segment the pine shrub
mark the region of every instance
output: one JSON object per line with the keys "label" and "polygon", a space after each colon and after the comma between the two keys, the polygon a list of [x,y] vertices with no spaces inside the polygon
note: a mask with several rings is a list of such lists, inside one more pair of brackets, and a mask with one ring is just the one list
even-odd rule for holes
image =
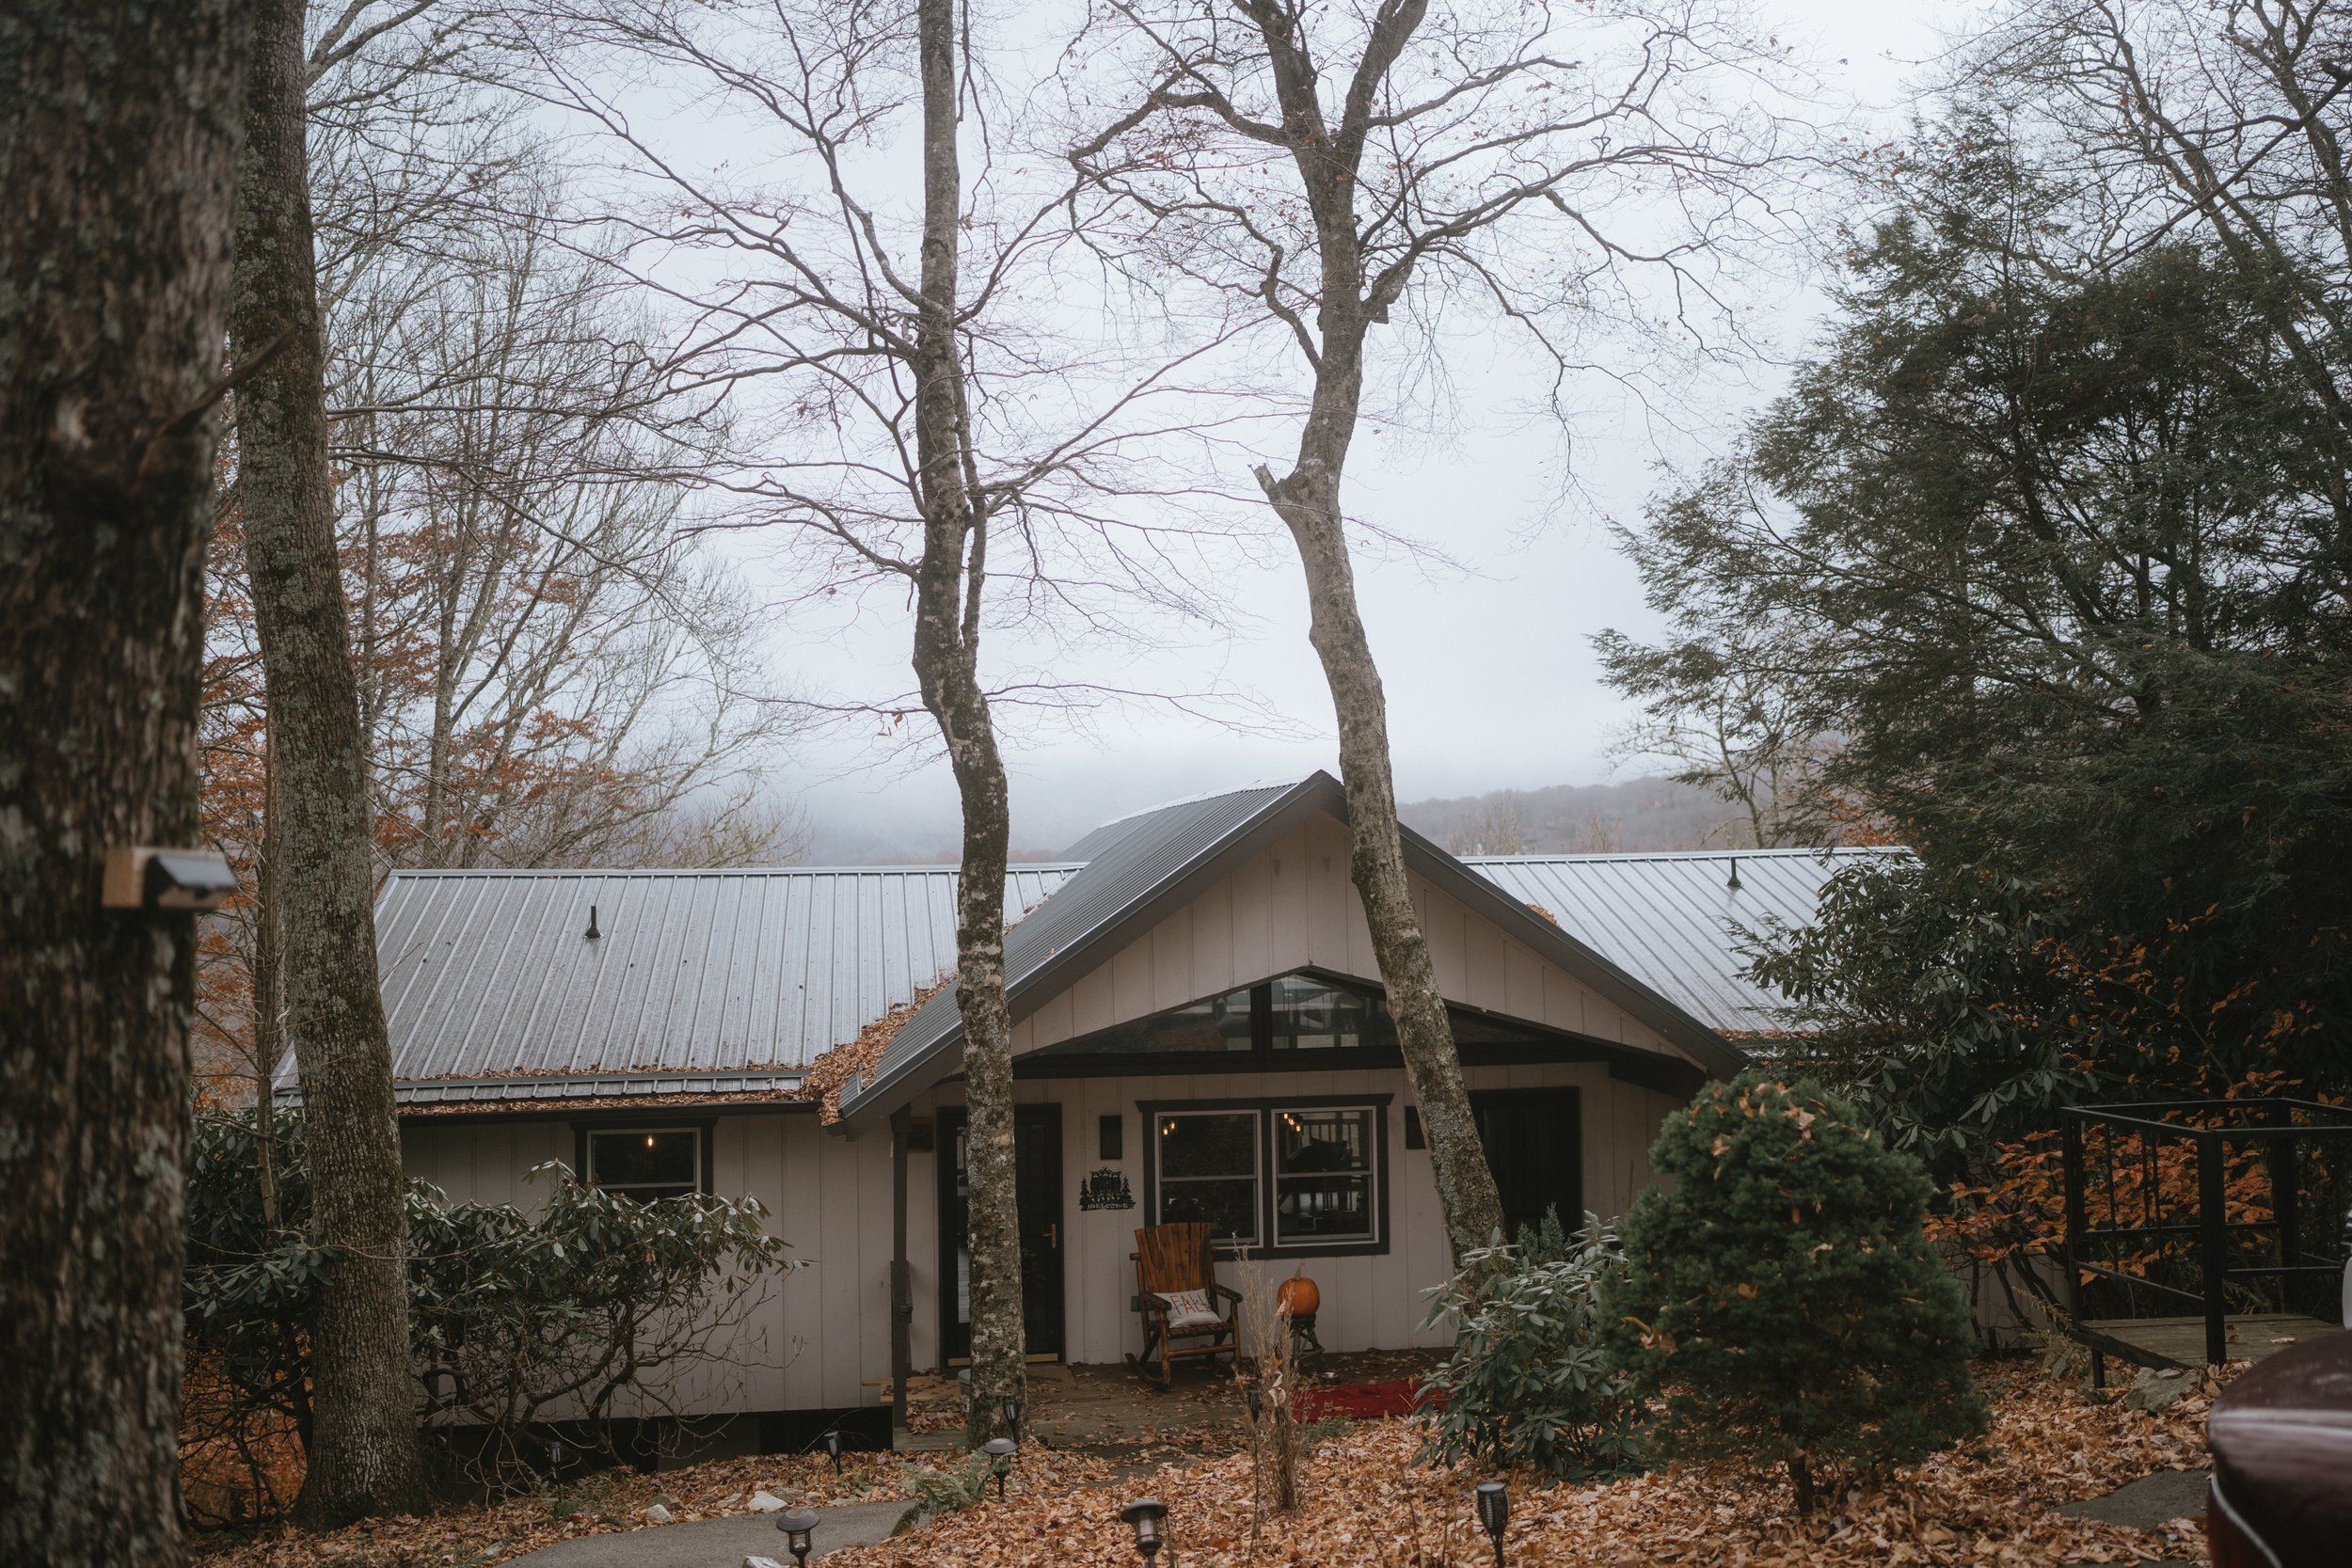
{"label": "pine shrub", "polygon": [[1649,1156],[1663,1183],[1644,1193],[1620,1226],[1627,1268],[1601,1284],[1608,1346],[1646,1394],[1663,1399],[1661,1438],[1668,1453],[1786,1466],[1800,1512],[1811,1512],[1820,1488],[1835,1488],[1986,1430],[1990,1413],[1970,1374],[1971,1322],[1961,1290],[1922,1234],[1931,1184],[1918,1161],[1892,1149],[1809,1082],[1788,1085],[1756,1070],[1732,1083],[1710,1085],[1666,1123]]}

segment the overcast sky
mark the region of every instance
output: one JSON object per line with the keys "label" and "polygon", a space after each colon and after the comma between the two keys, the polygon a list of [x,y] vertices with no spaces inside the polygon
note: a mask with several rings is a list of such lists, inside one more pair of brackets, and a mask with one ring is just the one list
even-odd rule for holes
{"label": "overcast sky", "polygon": [[[1662,461],[1689,461],[1725,436],[1773,385],[1769,366],[1743,387],[1716,377],[1683,390],[1668,413],[1693,434],[1677,437],[1596,389],[1573,436],[1581,499],[1564,504],[1556,439],[1511,410],[1520,373],[1508,342],[1484,333],[1447,351],[1458,395],[1450,428],[1437,434],[1374,433],[1358,444],[1348,478],[1350,512],[1438,546],[1471,570],[1438,572],[1403,557],[1359,562],[1359,594],[1388,692],[1401,799],[1588,783],[1650,769],[1613,759],[1610,743],[1627,715],[1599,679],[1587,638],[1605,626],[1640,635],[1655,626],[1608,524],[1637,519]],[[1292,735],[1251,734],[1170,709],[1103,714],[1086,734],[1010,727],[1014,848],[1054,850],[1102,821],[1168,799],[1335,766],[1327,691],[1305,638],[1304,597],[1295,561],[1278,555],[1230,585],[1246,629],[1228,648],[1176,647],[1104,675],[1141,689],[1195,689],[1210,675],[1258,694]],[[815,858],[834,863],[942,854],[956,844],[955,792],[943,764],[912,757],[864,734],[837,733],[801,741],[772,781],[779,793],[800,799],[817,832]],[[1953,0],[1768,0],[1766,10],[1841,69],[1845,90],[1899,126],[1917,68],[1967,12]],[[779,666],[806,690],[872,694],[907,680],[904,617],[869,609],[848,626],[782,617],[773,642]],[[1785,290],[1776,312],[1785,347],[1802,344],[1817,296]]]}

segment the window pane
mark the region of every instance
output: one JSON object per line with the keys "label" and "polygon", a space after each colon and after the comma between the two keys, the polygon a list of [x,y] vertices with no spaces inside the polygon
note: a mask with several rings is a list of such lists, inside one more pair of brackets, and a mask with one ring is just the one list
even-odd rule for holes
{"label": "window pane", "polygon": [[1276,1240],[1278,1243],[1368,1239],[1374,1235],[1370,1178],[1364,1175],[1279,1177],[1277,1188]]}
{"label": "window pane", "polygon": [[1362,1171],[1371,1170],[1372,1114],[1369,1110],[1285,1110],[1277,1112],[1277,1171],[1283,1174],[1324,1172]]}
{"label": "window pane", "polygon": [[1375,994],[1302,974],[1278,977],[1271,985],[1271,1043],[1274,1049],[1348,1049],[1393,1044],[1394,1037],[1383,1002]]}
{"label": "window pane", "polygon": [[1165,1115],[1158,1117],[1158,1170],[1162,1180],[1193,1177],[1254,1176],[1257,1169],[1257,1115],[1253,1112]]}
{"label": "window pane", "polygon": [[692,1130],[643,1132],[600,1132],[589,1133],[591,1184],[604,1187],[675,1186],[691,1191],[700,1184],[698,1133]]}
{"label": "window pane", "polygon": [[1165,1182],[1160,1191],[1160,1222],[1165,1223],[1205,1221],[1211,1225],[1216,1238],[1254,1243],[1257,1238],[1257,1184],[1253,1179],[1198,1180]]}
{"label": "window pane", "polygon": [[1252,1047],[1249,990],[1243,990],[1104,1030],[1047,1048],[1055,1054],[1079,1054],[1250,1051]]}

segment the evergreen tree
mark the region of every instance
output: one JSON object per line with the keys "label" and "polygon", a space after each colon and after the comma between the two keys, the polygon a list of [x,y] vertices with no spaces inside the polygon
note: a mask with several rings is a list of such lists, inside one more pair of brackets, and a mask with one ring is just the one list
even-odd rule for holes
{"label": "evergreen tree", "polygon": [[1613,1353],[1646,1390],[1665,1400],[1661,1436],[1668,1453],[1785,1465],[1801,1513],[1857,1472],[1916,1461],[1934,1449],[1986,1430],[1990,1413],[1969,1372],[1970,1318],[1958,1285],[1927,1243],[1921,1228],[1931,1188],[1921,1165],[1856,1124],[1849,1109],[1808,1084],[1783,1085],[1761,1069],[1708,1088],[1665,1124],[1649,1160],[1672,1184],[1647,1189],[1620,1227],[1628,1269],[1602,1286]]}

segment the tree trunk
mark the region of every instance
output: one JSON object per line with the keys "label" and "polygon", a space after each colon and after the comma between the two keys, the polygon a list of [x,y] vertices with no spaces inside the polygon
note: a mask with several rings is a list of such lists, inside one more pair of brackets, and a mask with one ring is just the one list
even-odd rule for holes
{"label": "tree trunk", "polygon": [[409,1359],[404,1181],[374,947],[368,774],[335,532],[322,382],[323,335],[316,292],[305,141],[307,71],[300,0],[257,0],[246,144],[240,165],[233,340],[243,355],[292,334],[286,347],[239,390],[240,490],[256,626],[262,657],[281,857],[275,875],[280,897],[287,1035],[299,1070],[317,1234],[341,1252],[323,1292],[313,1347],[313,1440],[295,1517],[311,1528],[332,1528],[370,1514],[420,1510],[425,1501]]}
{"label": "tree trunk", "polygon": [[1502,1225],[1499,1196],[1481,1144],[1424,932],[1412,904],[1394,794],[1384,691],[1358,607],[1340,498],[1346,459],[1360,413],[1365,343],[1372,325],[1384,320],[1406,276],[1392,265],[1375,293],[1356,221],[1357,172],[1369,140],[1369,114],[1375,93],[1427,12],[1425,0],[1378,7],[1335,132],[1328,128],[1319,93],[1317,66],[1301,43],[1285,8],[1253,2],[1242,8],[1265,44],[1289,147],[1314,229],[1321,296],[1314,319],[1320,333],[1310,406],[1292,472],[1279,480],[1263,466],[1256,477],[1298,549],[1310,598],[1310,635],[1333,698],[1351,836],[1351,875],[1360,895],[1408,1081],[1421,1113],[1454,1258],[1489,1243]]}
{"label": "tree trunk", "polygon": [[1010,1026],[1005,990],[1003,899],[1009,847],[1009,790],[977,665],[988,518],[970,484],[964,388],[955,333],[960,214],[954,0],[920,0],[918,28],[923,90],[924,223],[918,323],[916,428],[924,543],[917,577],[913,664],[926,706],[938,724],[960,793],[963,829],[958,914],[958,999],[964,1038],[969,1180],[968,1228],[973,1408],[966,1412],[968,1438],[975,1444],[1006,1432],[1002,1402],[1025,1398],[1025,1341],[1016,1193]]}
{"label": "tree trunk", "polygon": [[250,974],[251,1052],[256,1088],[257,1174],[262,1217],[266,1234],[277,1231],[279,1212],[274,1144],[276,1079],[284,1053],[283,927],[276,870],[281,848],[274,769],[265,748],[262,830],[256,858],[253,958]]}
{"label": "tree trunk", "polygon": [[1338,464],[1318,464],[1302,444],[1301,463],[1280,483],[1262,471],[1262,482],[1297,546],[1311,600],[1310,641],[1319,656],[1334,703],[1351,837],[1351,876],[1359,893],[1410,1088],[1418,1104],[1454,1258],[1489,1243],[1503,1223],[1499,1194],[1485,1156],[1425,935],[1411,899],[1392,779],[1384,691],[1359,611],[1337,493]]}
{"label": "tree trunk", "polygon": [[175,1488],[182,1349],[180,1308],[194,917],[99,907],[107,848],[199,843],[195,744],[201,665],[201,566],[214,494],[214,417],[230,285],[229,240],[241,110],[244,7],[223,0],[135,7],[101,0],[12,0],[0,9],[0,1562],[172,1565],[184,1560]]}

